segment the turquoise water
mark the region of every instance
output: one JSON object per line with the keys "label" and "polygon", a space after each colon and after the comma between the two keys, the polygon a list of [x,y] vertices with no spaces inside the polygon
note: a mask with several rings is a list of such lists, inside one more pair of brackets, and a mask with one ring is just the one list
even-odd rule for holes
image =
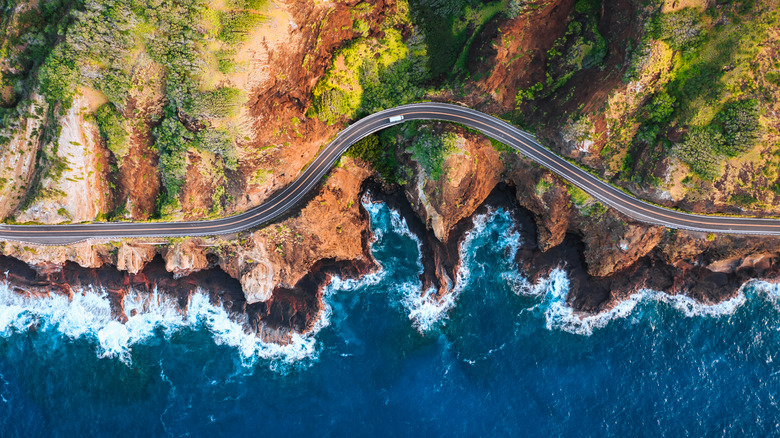
{"label": "turquoise water", "polygon": [[451,298],[441,303],[419,291],[419,247],[401,219],[384,205],[367,203],[376,237],[372,251],[384,269],[359,281],[335,281],[326,292],[327,307],[312,335],[298,338],[289,347],[268,346],[247,335],[220,309],[201,296],[194,297],[184,318],[163,297],[130,296],[124,305],[139,310],[125,325],[111,320],[106,299],[100,290],[88,290],[70,304],[60,299],[23,300],[0,286],[0,436],[185,436],[288,435],[458,436],[493,435],[616,436],[683,435],[749,436],[775,434],[780,420],[777,404],[780,391],[780,289],[758,281],[746,286],[739,297],[717,306],[701,306],[690,300],[645,290],[608,314],[580,319],[565,304],[568,281],[562,269],[536,284],[529,284],[512,261],[517,248],[534,243],[521,241],[510,212],[497,208],[474,219],[475,227],[463,245],[464,267]]}

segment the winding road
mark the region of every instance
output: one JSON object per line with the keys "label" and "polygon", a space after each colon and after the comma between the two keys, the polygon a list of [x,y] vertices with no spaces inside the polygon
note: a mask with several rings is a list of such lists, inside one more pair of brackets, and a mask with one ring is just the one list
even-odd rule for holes
{"label": "winding road", "polygon": [[141,237],[173,237],[227,235],[253,228],[273,220],[290,210],[315,187],[350,146],[366,136],[396,124],[411,120],[436,120],[460,123],[506,144],[580,188],[604,204],[638,221],[673,228],[705,232],[762,235],[780,235],[780,219],[699,215],[680,212],[644,202],[614,187],[552,152],[537,142],[533,136],[499,119],[466,107],[441,103],[419,103],[400,106],[373,114],[354,123],[339,133],[315,158],[296,180],[266,202],[241,214],[216,220],[175,222],[124,222],[47,225],[0,225],[0,240],[6,240],[49,245],[71,244],[92,239],[111,239]]}

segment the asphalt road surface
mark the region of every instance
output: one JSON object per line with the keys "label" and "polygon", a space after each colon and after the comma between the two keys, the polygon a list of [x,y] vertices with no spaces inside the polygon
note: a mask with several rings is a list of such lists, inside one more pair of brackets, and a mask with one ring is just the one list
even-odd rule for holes
{"label": "asphalt road surface", "polygon": [[[673,228],[705,232],[762,235],[780,235],[780,219],[698,215],[681,212],[653,205],[635,198],[574,165],[539,144],[533,136],[499,119],[466,107],[440,103],[421,103],[401,106],[376,113],[354,123],[339,133],[337,137],[322,150],[296,180],[263,204],[235,216],[206,221],[166,222],[124,222],[47,225],[0,225],[0,239],[49,245],[70,244],[91,239],[112,239],[138,237],[172,237],[228,235],[259,226],[275,219],[297,205],[321,180],[345,151],[354,143],[373,133],[398,123],[411,120],[437,120],[460,123],[506,144],[580,188],[604,204],[638,221]],[[404,116],[399,122],[396,116]]]}

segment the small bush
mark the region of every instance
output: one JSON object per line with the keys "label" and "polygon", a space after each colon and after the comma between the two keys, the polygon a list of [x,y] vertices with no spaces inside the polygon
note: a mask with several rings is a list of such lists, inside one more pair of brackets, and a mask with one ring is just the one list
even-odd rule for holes
{"label": "small bush", "polygon": [[128,153],[128,135],[122,124],[122,117],[112,103],[107,103],[100,106],[95,113],[95,120],[99,128],[102,137],[106,139],[109,150],[118,158],[120,159]]}
{"label": "small bush", "polygon": [[195,139],[195,135],[187,130],[169,108],[165,117],[160,125],[154,129],[155,145],[158,149],[160,154],[160,169],[163,185],[166,190],[165,204],[170,204],[172,200],[176,199],[185,181],[187,162],[187,152],[191,143]]}
{"label": "small bush", "polygon": [[575,4],[575,12],[580,14],[584,14],[593,12],[597,11],[600,7],[601,0],[578,0]]}
{"label": "small bush", "polygon": [[364,36],[368,35],[370,28],[368,24],[365,20],[359,19],[358,19],[353,22],[353,30],[357,33],[363,36]]}
{"label": "small bush", "polygon": [[666,42],[675,50],[684,50],[694,46],[702,39],[702,33],[703,33],[700,15],[695,9],[690,8],[686,8],[681,10],[659,16],[654,22],[651,30],[655,38],[660,39]]}
{"label": "small bush", "polygon": [[199,94],[188,105],[187,112],[199,118],[218,118],[231,117],[237,114],[240,106],[244,102],[244,97],[239,89],[230,87],[224,87],[212,91]]}
{"label": "small bush", "polygon": [[544,86],[542,82],[538,82],[530,87],[526,89],[519,89],[515,97],[516,102],[516,106],[520,106],[523,102],[533,100],[536,98],[543,89]]}
{"label": "small bush", "polygon": [[424,129],[413,141],[410,151],[413,159],[421,165],[430,179],[436,181],[444,174],[444,163],[449,155],[456,150],[455,146],[456,134],[449,133],[439,136],[435,135],[428,129]]}
{"label": "small bush", "polygon": [[228,7],[236,9],[244,9],[261,10],[265,8],[268,4],[268,0],[228,0],[226,3]]}
{"label": "small bush", "polygon": [[758,202],[758,199],[752,196],[748,195],[738,195],[736,194],[731,196],[730,201],[733,204],[744,207],[748,207]]}
{"label": "small bush", "polygon": [[390,182],[394,181],[395,173],[398,166],[397,162],[393,153],[392,148],[383,147],[378,135],[374,134],[364,138],[350,147],[346,154],[349,157],[361,159],[371,164],[384,180]]}
{"label": "small bush", "polygon": [[721,152],[729,156],[736,156],[750,149],[757,141],[759,134],[759,107],[756,100],[752,99],[727,103],[719,113],[716,118],[717,122],[721,124],[723,133],[723,142],[721,145]]}
{"label": "small bush", "polygon": [[665,92],[659,92],[652,100],[648,109],[648,121],[658,124],[663,124],[668,121],[674,111],[676,100],[674,97]]}
{"label": "small bush", "polygon": [[687,136],[684,142],[675,146],[675,154],[682,161],[688,164],[693,172],[705,179],[713,179],[719,176],[719,168],[720,160],[716,152],[721,148],[723,137],[717,130],[710,126],[704,127],[693,127]]}
{"label": "small bush", "polygon": [[587,204],[591,199],[590,195],[585,192],[579,188],[573,185],[567,185],[567,190],[570,196],[572,203],[579,208]]}
{"label": "small bush", "polygon": [[233,44],[244,41],[247,37],[249,32],[265,20],[265,16],[245,11],[233,11],[222,14],[221,19],[221,29],[217,37],[222,41]]}
{"label": "small bush", "polygon": [[489,138],[491,144],[494,149],[498,152],[514,152],[515,150],[511,147],[502,142],[499,141],[492,138]]}

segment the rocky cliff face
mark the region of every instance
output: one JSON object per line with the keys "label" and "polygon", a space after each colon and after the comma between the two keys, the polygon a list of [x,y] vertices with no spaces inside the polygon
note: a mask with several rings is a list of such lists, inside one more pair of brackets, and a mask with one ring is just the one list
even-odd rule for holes
{"label": "rocky cliff face", "polygon": [[58,138],[43,147],[43,151],[48,157],[46,168],[37,169],[40,173],[35,176],[40,179],[36,196],[16,214],[16,220],[20,222],[56,223],[65,222],[79,222],[95,220],[99,212],[106,211],[108,202],[107,195],[110,191],[102,169],[106,169],[108,152],[101,144],[97,125],[84,117],[90,112],[86,97],[78,96],[71,107],[60,120],[60,129]]}
{"label": "rocky cliff face", "polygon": [[[502,205],[515,211],[529,242],[536,242],[535,248],[518,253],[518,264],[534,281],[559,266],[567,270],[572,281],[570,304],[579,311],[596,312],[606,310],[642,287],[687,294],[707,303],[732,297],[747,278],[776,278],[780,259],[780,240],[774,238],[711,236],[644,225],[620,216],[535,164],[462,127],[431,122],[433,133],[453,135],[455,148],[444,156],[441,175],[434,179],[408,152],[411,140],[398,138],[397,159],[410,173],[405,184],[377,183],[378,175],[361,159],[343,158],[317,189],[288,215],[260,229],[225,238],[147,239],[83,243],[69,247],[44,247],[7,242],[0,246],[9,281],[28,293],[73,293],[67,285],[99,283],[111,291],[115,314],[122,318],[121,297],[130,287],[148,291],[157,286],[182,297],[201,287],[211,291],[213,300],[246,317],[248,326],[266,339],[285,342],[291,332],[311,329],[321,309],[321,291],[332,275],[358,276],[377,268],[369,252],[370,228],[360,200],[368,185],[403,213],[424,244],[424,288],[434,284],[442,295],[450,292],[459,267],[459,247],[474,214],[487,204]],[[251,97],[234,121],[241,136],[237,169],[224,170],[214,152],[189,150],[178,218],[196,218],[242,211],[260,203],[291,181],[341,126],[306,117],[312,89],[328,68],[334,52],[356,36],[381,34],[379,26],[397,6],[394,1],[374,1],[359,14],[367,29],[353,27],[355,10],[362,2],[278,2],[269,10],[269,22],[236,47],[236,55],[246,67],[220,76]],[[85,88],[61,121],[63,127],[53,144],[40,145],[40,126],[46,115],[41,99],[36,98],[0,158],[1,181],[19,180],[22,184],[0,184],[0,216],[16,215],[18,221],[54,222],[92,220],[100,213],[119,209],[126,218],[147,219],[154,209],[161,188],[154,134],[166,103],[163,71],[148,60],[141,60],[127,106],[121,109],[129,132],[127,156],[114,163],[87,114],[101,103],[100,96]],[[606,136],[638,110],[669,72],[673,53],[651,45],[645,70],[625,85],[619,64],[628,57],[626,48],[614,45],[633,36],[643,13],[633,2],[620,2],[589,13],[611,42],[603,69],[587,68],[573,73],[570,94],[539,101],[530,121],[545,119],[541,134],[555,150],[601,169],[609,178],[619,172],[619,158],[601,159]],[[468,66],[475,79],[465,81],[461,95],[450,89],[429,97],[461,102],[495,114],[511,113],[518,105],[516,93],[544,80],[551,51],[579,17],[572,18],[573,0],[532,1],[517,18],[499,17],[486,23],[471,50],[485,61]],[[36,174],[35,156],[39,150],[51,155],[52,166]],[[667,195],[647,187],[634,187],[649,198],[661,201]],[[42,189],[31,193],[30,184]]]}

